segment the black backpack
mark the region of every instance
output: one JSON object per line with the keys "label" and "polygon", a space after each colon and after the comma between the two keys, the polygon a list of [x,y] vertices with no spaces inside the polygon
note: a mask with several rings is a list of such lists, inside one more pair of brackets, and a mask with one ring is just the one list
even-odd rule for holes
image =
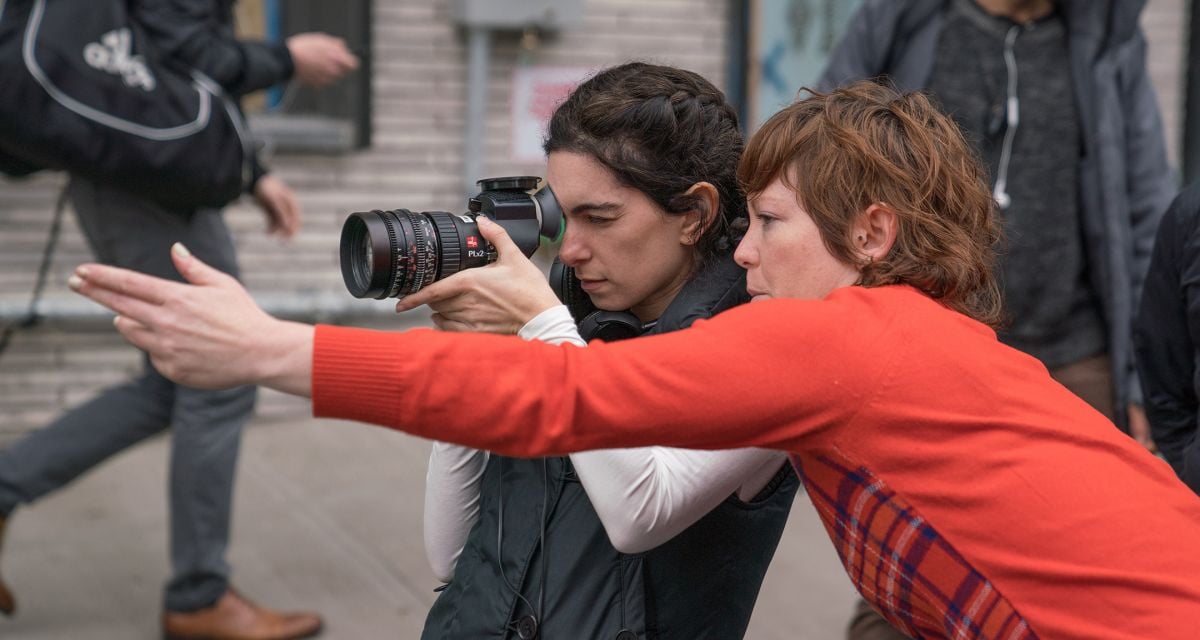
{"label": "black backpack", "polygon": [[43,169],[62,169],[145,196],[167,206],[191,209],[200,206],[220,207],[237,198],[249,184],[252,153],[251,140],[238,106],[210,78],[158,56],[132,17],[125,0],[0,0],[0,172],[19,177]]}

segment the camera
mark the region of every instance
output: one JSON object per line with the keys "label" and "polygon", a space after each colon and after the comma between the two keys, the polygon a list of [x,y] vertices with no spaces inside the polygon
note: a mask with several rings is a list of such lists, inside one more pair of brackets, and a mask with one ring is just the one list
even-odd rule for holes
{"label": "camera", "polygon": [[416,292],[430,284],[468,268],[483,266],[497,260],[496,249],[479,234],[476,217],[484,216],[502,226],[527,257],[536,252],[542,237],[553,241],[561,236],[564,223],[562,211],[550,187],[536,188],[540,179],[535,176],[510,176],[479,180],[480,193],[468,199],[468,211],[462,214],[443,212],[414,212],[406,209],[382,210],[352,213],[343,225],[340,241],[340,257],[343,280],[351,294],[358,298],[399,298]]}

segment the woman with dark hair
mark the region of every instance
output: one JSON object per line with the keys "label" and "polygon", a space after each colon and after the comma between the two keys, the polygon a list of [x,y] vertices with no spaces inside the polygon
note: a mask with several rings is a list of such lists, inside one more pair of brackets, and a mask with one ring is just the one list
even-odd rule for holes
{"label": "woman with dark hair", "polygon": [[[920,94],[903,95],[866,81],[798,102],[772,117],[749,143],[738,174],[749,198],[750,227],[735,253],[755,301],[673,334],[582,349],[524,342],[500,336],[378,332],[281,322],[263,315],[235,283],[183,254],[175,260],[193,287],[85,264],[73,287],[119,312],[118,328],[172,375],[195,384],[219,386],[254,381],[313,398],[315,415],[359,420],[513,455],[535,456],[615,446],[766,447],[788,451],[854,585],[893,626],[916,638],[988,638],[1191,639],[1200,611],[1200,500],[1173,476],[1170,469],[1051,377],[1038,360],[999,343],[991,325],[1001,314],[993,268],[997,223],[983,171],[953,123]],[[482,393],[463,404],[455,387],[428,385],[427,379],[479,379],[478,371],[494,371]],[[502,265],[524,260],[496,224],[482,223],[483,233],[499,245]]]}
{"label": "woman with dark hair", "polygon": [[[500,456],[456,445],[435,442],[428,466],[424,523],[426,552],[435,575],[447,584],[427,617],[423,638],[430,640],[501,635],[526,639],[539,629],[543,637],[617,638],[678,637],[736,638],[743,636],[763,577],[778,542],[799,482],[781,453],[756,449],[710,452],[660,448],[622,449],[531,460]],[[717,89],[695,73],[669,67],[634,63],[603,70],[577,88],[553,114],[546,139],[547,178],[568,220],[558,257],[578,284],[572,295],[587,305],[579,329],[553,296],[549,301],[559,314],[510,313],[505,300],[521,300],[521,296],[499,296],[485,281],[468,278],[398,305],[400,311],[434,299],[434,321],[441,329],[520,333],[524,338],[586,346],[584,332],[611,333],[614,321],[629,334],[659,334],[683,328],[746,300],[744,273],[733,261],[730,226],[745,225],[745,203],[735,178],[743,140],[732,108]]]}

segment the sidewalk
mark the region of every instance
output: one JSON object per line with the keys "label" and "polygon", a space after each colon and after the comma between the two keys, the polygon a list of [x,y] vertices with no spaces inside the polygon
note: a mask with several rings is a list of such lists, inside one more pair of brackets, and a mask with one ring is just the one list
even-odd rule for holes
{"label": "sidewalk", "polygon": [[[265,606],[316,609],[325,616],[325,639],[418,638],[436,584],[424,560],[421,530],[422,498],[428,443],[376,427],[298,417],[294,420],[260,420],[247,429],[241,453],[230,558],[235,586]],[[117,456],[66,490],[16,513],[3,546],[2,571],[18,597],[19,614],[12,620],[0,619],[0,638],[18,640],[121,640],[157,638],[161,586],[167,575],[166,528],[166,439],[158,438]],[[770,640],[839,639],[853,603],[853,591],[808,500],[801,496],[763,589],[748,638]]]}

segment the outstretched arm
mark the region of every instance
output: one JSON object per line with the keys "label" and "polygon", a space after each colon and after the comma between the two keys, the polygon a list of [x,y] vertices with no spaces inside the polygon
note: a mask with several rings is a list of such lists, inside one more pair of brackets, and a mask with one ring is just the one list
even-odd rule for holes
{"label": "outstretched arm", "polygon": [[[658,445],[714,449],[756,447],[790,450],[832,425],[851,421],[876,390],[887,363],[880,360],[879,345],[895,338],[890,316],[881,317],[863,294],[849,293],[822,301],[779,300],[745,305],[681,332],[583,348],[526,342],[514,337],[415,330],[397,333],[282,322],[262,312],[238,283],[176,248],[176,267],[192,284],[174,283],[111,267],[84,265],[72,280],[72,288],[120,313],[116,326],[128,340],[147,351],[163,375],[190,386],[213,387],[258,384],[314,398],[314,414],[384,425],[425,437],[528,458],[593,449]],[[471,381],[469,393],[445,380]],[[792,354],[806,354],[802,364]]]}
{"label": "outstretched arm", "polygon": [[[189,284],[178,283],[110,266],[89,263],[79,267],[69,281],[70,288],[117,312],[116,327],[128,341],[148,353],[158,370],[175,381],[194,387],[219,388],[256,383],[295,395],[311,396],[312,346],[313,327],[279,320],[262,311],[239,282],[194,258],[182,243],[171,246],[171,257],[176,268]],[[434,320],[451,328],[515,333],[526,321],[559,303],[536,267],[525,258],[500,225],[480,217],[480,232],[498,248],[499,261],[482,269],[472,269],[433,284],[397,304],[400,311],[426,304],[454,319],[435,313]],[[541,286],[519,285],[531,278]],[[478,313],[484,306],[496,310],[491,313]],[[488,286],[479,286],[481,276]]]}
{"label": "outstretched arm", "polygon": [[[899,354],[907,354],[917,325],[909,326],[907,305],[934,305],[904,287],[878,293],[849,286],[824,300],[776,300],[744,305],[682,331],[584,348],[524,342],[514,337],[415,330],[399,333],[319,326],[315,334],[313,381],[314,414],[384,425],[423,436],[525,458],[597,449],[657,445],[709,449],[747,447],[800,450],[832,426],[852,423],[879,390],[885,373],[895,377]],[[978,332],[962,333],[966,344],[979,339]],[[466,384],[445,384],[446,380],[470,381]]]}
{"label": "outstretched arm", "polygon": [[81,265],[69,281],[69,287],[118,313],[113,324],[131,344],[147,352],[156,369],[168,378],[188,386],[204,388],[224,388],[246,384],[259,384],[298,396],[311,396],[313,326],[280,320],[263,312],[237,280],[197,260],[182,244],[176,243],[170,250],[176,268],[190,284],[179,283],[97,263]]}

